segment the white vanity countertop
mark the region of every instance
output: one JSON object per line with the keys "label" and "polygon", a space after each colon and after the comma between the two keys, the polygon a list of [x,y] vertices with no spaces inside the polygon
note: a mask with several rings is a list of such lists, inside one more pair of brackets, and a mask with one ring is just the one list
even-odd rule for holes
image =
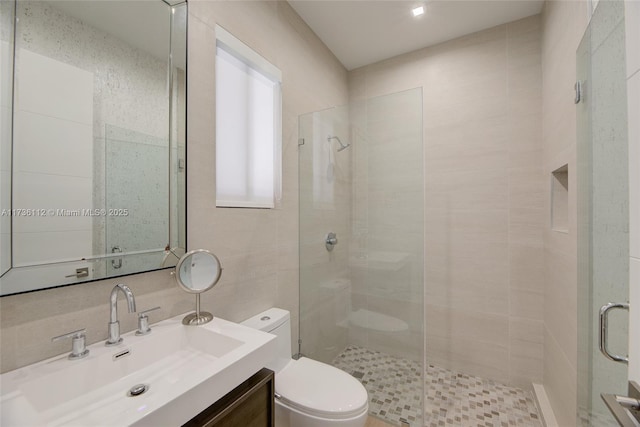
{"label": "white vanity countertop", "polygon": [[[89,346],[90,354],[85,358],[73,361],[67,359],[67,354],[62,355],[0,375],[0,426],[153,426],[179,426],[212,404],[263,367],[276,355],[275,336],[218,318],[203,326],[183,326],[182,315],[151,325],[152,333],[139,337],[132,332],[123,335],[123,343],[109,348],[101,342]],[[141,383],[150,385],[148,391],[134,398],[126,395],[130,388]],[[114,355],[128,351],[130,353],[114,360]]]}

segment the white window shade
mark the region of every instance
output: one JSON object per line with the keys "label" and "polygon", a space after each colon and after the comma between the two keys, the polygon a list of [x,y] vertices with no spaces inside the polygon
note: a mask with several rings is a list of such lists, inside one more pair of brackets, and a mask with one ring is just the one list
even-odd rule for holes
{"label": "white window shade", "polygon": [[216,63],[216,205],[222,207],[240,207],[273,208],[280,197],[281,117],[281,93],[279,71],[256,53],[219,27],[216,29],[218,37]]}

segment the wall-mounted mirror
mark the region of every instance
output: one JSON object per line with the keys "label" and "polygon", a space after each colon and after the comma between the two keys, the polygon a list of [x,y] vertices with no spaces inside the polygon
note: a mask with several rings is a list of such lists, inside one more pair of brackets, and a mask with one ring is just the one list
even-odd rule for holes
{"label": "wall-mounted mirror", "polygon": [[186,245],[185,223],[186,57],[187,6],[185,2],[145,1],[125,1],[3,0],[1,6],[1,60],[0,197],[1,222],[0,263],[0,296],[153,270],[174,265],[180,257],[166,254],[183,252]]}

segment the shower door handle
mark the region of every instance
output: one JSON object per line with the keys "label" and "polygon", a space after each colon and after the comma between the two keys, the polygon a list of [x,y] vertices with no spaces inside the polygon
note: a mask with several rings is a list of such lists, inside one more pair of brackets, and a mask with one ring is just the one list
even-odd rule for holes
{"label": "shower door handle", "polygon": [[629,309],[629,303],[608,303],[601,307],[599,311],[599,347],[604,356],[613,361],[628,364],[628,358],[610,353],[608,349],[608,314],[611,309]]}

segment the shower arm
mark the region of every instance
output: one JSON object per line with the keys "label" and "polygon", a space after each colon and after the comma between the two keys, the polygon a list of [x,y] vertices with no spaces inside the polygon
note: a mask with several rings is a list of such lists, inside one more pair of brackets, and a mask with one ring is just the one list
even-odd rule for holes
{"label": "shower arm", "polygon": [[333,136],[329,135],[326,140],[330,142],[333,138],[334,139],[339,143],[340,147],[337,151],[339,152],[344,150],[350,146],[351,145],[350,143],[344,144],[342,142],[339,138],[338,136]]}

